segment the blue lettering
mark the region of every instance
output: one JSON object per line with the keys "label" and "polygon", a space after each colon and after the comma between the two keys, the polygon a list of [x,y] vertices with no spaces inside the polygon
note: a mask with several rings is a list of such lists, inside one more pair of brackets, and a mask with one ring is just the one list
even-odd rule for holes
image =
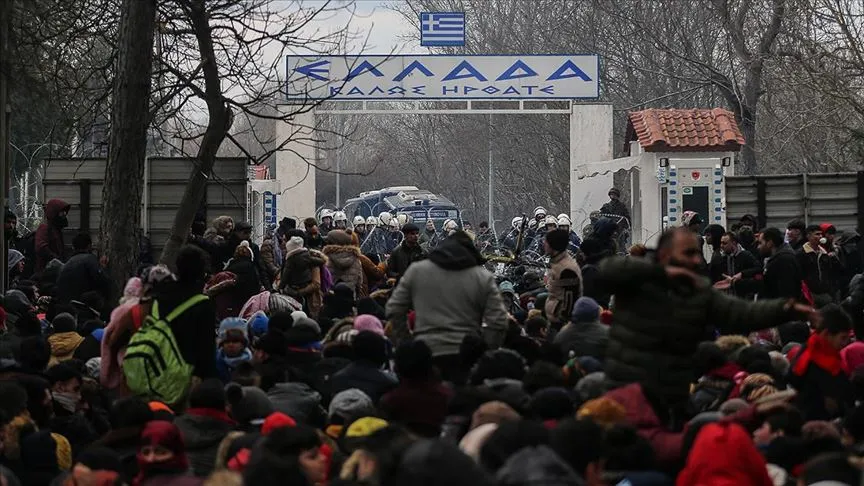
{"label": "blue lettering", "polygon": [[568,60],[551,75],[547,79],[547,81],[577,77],[585,81],[591,81],[591,78],[574,63],[570,60]]}
{"label": "blue lettering", "polygon": [[379,86],[376,86],[367,94],[370,95],[377,93],[383,94],[385,93],[383,89]]}
{"label": "blue lettering", "polygon": [[425,87],[425,85],[420,85],[422,86],[415,86],[411,88],[413,94],[417,94],[425,96],[425,92],[423,91]]}
{"label": "blue lettering", "polygon": [[[485,77],[478,71],[466,60],[457,65],[447,76],[444,77],[442,81],[446,81],[473,77],[481,81],[487,81],[487,78]],[[461,74],[463,70],[468,72]]]}
{"label": "blue lettering", "polygon": [[518,95],[520,94],[518,90],[513,86],[511,86],[505,90],[502,94],[505,95],[513,94]]}
{"label": "blue lettering", "polygon": [[442,86],[442,95],[446,96],[448,93],[458,94],[459,91],[458,86],[459,85],[455,85],[451,88],[446,87],[448,86]]}
{"label": "blue lettering", "polygon": [[349,96],[357,94],[362,95],[364,94],[360,88],[355,86],[346,94]]}
{"label": "blue lettering", "polygon": [[378,69],[367,60],[364,61],[358,66],[351,70],[351,71],[346,78],[346,80],[350,80],[358,76],[364,72],[369,72],[378,77],[382,77],[383,75]]}
{"label": "blue lettering", "polygon": [[469,93],[473,91],[477,91],[475,90],[479,89],[471,86],[467,86],[467,85],[463,87],[463,94],[467,95]]}
{"label": "blue lettering", "polygon": [[411,63],[392,80],[395,81],[401,81],[404,79],[415,70],[418,70],[428,77],[435,75],[419,61],[415,60],[415,61]]}
{"label": "blue lettering", "polygon": [[330,86],[329,88],[330,90],[330,96],[335,96],[341,94],[341,87]]}
{"label": "blue lettering", "polygon": [[523,86],[521,87],[527,89],[527,94],[529,95],[533,94],[533,89],[538,87],[536,86],[529,85],[527,86]]}
{"label": "blue lettering", "polygon": [[554,95],[554,86],[552,86],[551,85],[540,89],[540,91],[550,95]]}
{"label": "blue lettering", "polygon": [[404,95],[406,91],[403,87],[396,86],[389,89],[388,92],[389,95],[393,95],[397,94]]}
{"label": "blue lettering", "polygon": [[537,76],[536,72],[521,60],[517,60],[516,62],[497,78],[496,81],[500,81],[516,79]]}
{"label": "blue lettering", "polygon": [[482,89],[482,91],[490,95],[498,93],[500,89],[494,86],[487,86],[486,88]]}

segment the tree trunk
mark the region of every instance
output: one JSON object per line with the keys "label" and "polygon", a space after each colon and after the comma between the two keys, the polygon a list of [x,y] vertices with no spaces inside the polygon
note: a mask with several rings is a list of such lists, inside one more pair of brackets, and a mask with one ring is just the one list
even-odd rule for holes
{"label": "tree trunk", "polygon": [[191,0],[187,3],[191,23],[198,43],[205,86],[204,98],[207,105],[209,121],[197,154],[194,167],[182,198],[180,207],[175,215],[170,233],[161,257],[160,262],[174,269],[178,252],[187,239],[192,223],[204,197],[207,181],[211,176],[217,153],[229,130],[232,122],[231,112],[226,104],[221,91],[221,82],[212,39],[210,26],[204,0]]}
{"label": "tree trunk", "polygon": [[740,127],[745,140],[745,145],[741,148],[740,171],[735,171],[743,175],[749,175],[756,174],[758,169],[756,151],[756,125],[755,106],[753,111],[745,109],[740,117]]}
{"label": "tree trunk", "polygon": [[156,7],[156,0],[123,0],[118,43],[118,64],[113,86],[108,160],[102,194],[102,211],[100,227],[102,249],[109,262],[108,270],[116,295],[128,277],[133,274],[138,263],[144,164],[147,146],[147,130],[149,123],[149,107]]}

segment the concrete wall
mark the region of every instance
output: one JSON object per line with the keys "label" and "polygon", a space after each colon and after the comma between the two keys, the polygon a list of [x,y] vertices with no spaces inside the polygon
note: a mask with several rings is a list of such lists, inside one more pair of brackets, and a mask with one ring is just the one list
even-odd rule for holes
{"label": "concrete wall", "polygon": [[[282,150],[276,154],[275,171],[275,178],[280,184],[282,191],[277,198],[277,206],[278,220],[287,217],[298,219],[298,227],[302,224],[300,220],[315,214],[316,189],[315,184],[315,168],[307,162],[316,163],[316,153],[313,130],[315,123],[314,110],[306,113],[295,115],[290,123],[279,123],[277,127],[277,141],[292,139]],[[279,108],[284,113],[290,113],[298,109],[298,106],[284,105]]]}
{"label": "concrete wall", "polygon": [[612,184],[613,174],[601,175],[579,180],[576,174],[576,167],[581,164],[597,161],[609,160],[613,158],[613,113],[611,104],[573,104],[570,119],[570,214],[574,227],[581,228],[581,222],[587,222],[590,211],[597,210],[608,200],[607,193]]}

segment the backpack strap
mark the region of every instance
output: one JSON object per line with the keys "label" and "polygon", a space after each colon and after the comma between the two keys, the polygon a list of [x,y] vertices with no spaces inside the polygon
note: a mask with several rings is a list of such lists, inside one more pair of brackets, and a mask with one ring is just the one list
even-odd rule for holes
{"label": "backpack strap", "polygon": [[133,326],[136,331],[140,329],[143,320],[142,317],[142,309],[140,305],[141,304],[137,304],[131,308],[131,315]]}
{"label": "backpack strap", "polygon": [[197,294],[181,304],[171,311],[165,319],[165,321],[169,323],[171,322],[184,312],[195,305],[201,302],[205,301],[209,299],[209,297],[203,294]]}

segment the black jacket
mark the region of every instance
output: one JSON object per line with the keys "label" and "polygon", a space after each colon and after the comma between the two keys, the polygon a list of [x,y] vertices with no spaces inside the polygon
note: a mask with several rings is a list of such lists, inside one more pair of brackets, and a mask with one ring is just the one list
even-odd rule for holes
{"label": "black jacket", "polygon": [[[837,375],[833,375],[811,362],[803,375],[799,377],[793,373],[789,373],[789,384],[793,386],[797,393],[794,404],[803,414],[806,421],[819,420],[832,420],[839,417],[844,417],[854,406],[855,401],[852,386],[846,374],[842,371]],[[828,410],[829,401],[835,408],[833,412]]]}
{"label": "black jacket", "polygon": [[554,339],[554,344],[560,348],[562,352],[566,355],[572,350],[575,357],[582,357],[589,356],[604,361],[609,338],[609,327],[599,322],[571,322],[564,326]]}
{"label": "black jacket", "polygon": [[327,262],[320,253],[313,253],[304,248],[284,259],[280,273],[280,290],[285,289],[299,290],[309,285],[313,279],[313,269],[323,265]]}
{"label": "black jacket", "polygon": [[[216,350],[215,341],[216,313],[214,305],[210,299],[193,306],[181,315],[170,324],[180,351],[186,362],[193,366],[193,374],[203,379],[217,377],[215,360]],[[155,301],[159,302],[161,317],[167,316],[172,310],[190,298],[202,292],[203,284],[194,284],[182,282],[168,282],[160,289],[160,293],[155,296]]]}
{"label": "black jacket", "polygon": [[188,413],[175,419],[174,423],[182,433],[191,468],[196,476],[205,477],[214,471],[217,451],[220,443],[228,433],[235,429],[236,425],[218,418],[205,415]]}
{"label": "black jacket", "polygon": [[802,272],[802,277],[814,297],[818,295],[827,295],[833,299],[837,297],[839,279],[841,274],[839,261],[835,255],[812,249],[809,244],[805,244],[796,254],[799,266]]}
{"label": "black jacket", "polygon": [[426,253],[419,244],[412,247],[408,247],[403,243],[396,248],[391,255],[387,263],[387,274],[388,278],[393,278],[397,279],[401,277],[412,263],[426,258]]}
{"label": "black jacket", "polygon": [[109,293],[110,283],[107,277],[100,267],[98,259],[94,254],[87,252],[77,254],[71,257],[63,267],[57,279],[55,290],[55,298],[60,301],[67,302],[74,300],[80,300],[82,295],[91,291],[98,292],[108,302],[110,297]]}
{"label": "black jacket", "polygon": [[709,267],[709,272],[712,283],[714,283],[724,280],[724,275],[733,276],[742,272],[742,280],[735,282],[728,293],[741,297],[751,296],[758,291],[757,281],[753,278],[761,272],[762,264],[747,250],[740,249],[734,255],[728,255],[718,252],[713,255]]}
{"label": "black jacket", "polygon": [[780,298],[800,300],[802,275],[795,254],[789,249],[783,248],[767,260],[763,274],[761,287],[759,291],[759,299],[775,299]]}
{"label": "black jacket", "polygon": [[395,388],[398,384],[398,380],[392,376],[387,374],[370,364],[361,363],[355,362],[335,374],[330,381],[330,391],[334,397],[339,392],[354,388],[359,389],[372,399],[373,403],[377,405],[381,397],[386,393]]}
{"label": "black jacket", "polygon": [[615,306],[606,355],[605,370],[608,382],[615,387],[636,382],[660,391],[670,403],[686,403],[689,395],[689,386],[693,379],[693,356],[700,342],[713,337],[715,327],[728,333],[748,334],[759,329],[774,327],[791,320],[784,301],[749,302],[727,296],[713,289],[705,282],[704,286],[696,287],[688,280],[668,279],[664,267],[643,258],[613,257],[603,261],[598,279],[615,297]]}
{"label": "black jacket", "polygon": [[239,257],[231,260],[226,270],[227,271],[235,274],[237,278],[234,286],[231,291],[241,307],[251,297],[260,293],[261,286],[257,268],[253,261],[247,257]]}

